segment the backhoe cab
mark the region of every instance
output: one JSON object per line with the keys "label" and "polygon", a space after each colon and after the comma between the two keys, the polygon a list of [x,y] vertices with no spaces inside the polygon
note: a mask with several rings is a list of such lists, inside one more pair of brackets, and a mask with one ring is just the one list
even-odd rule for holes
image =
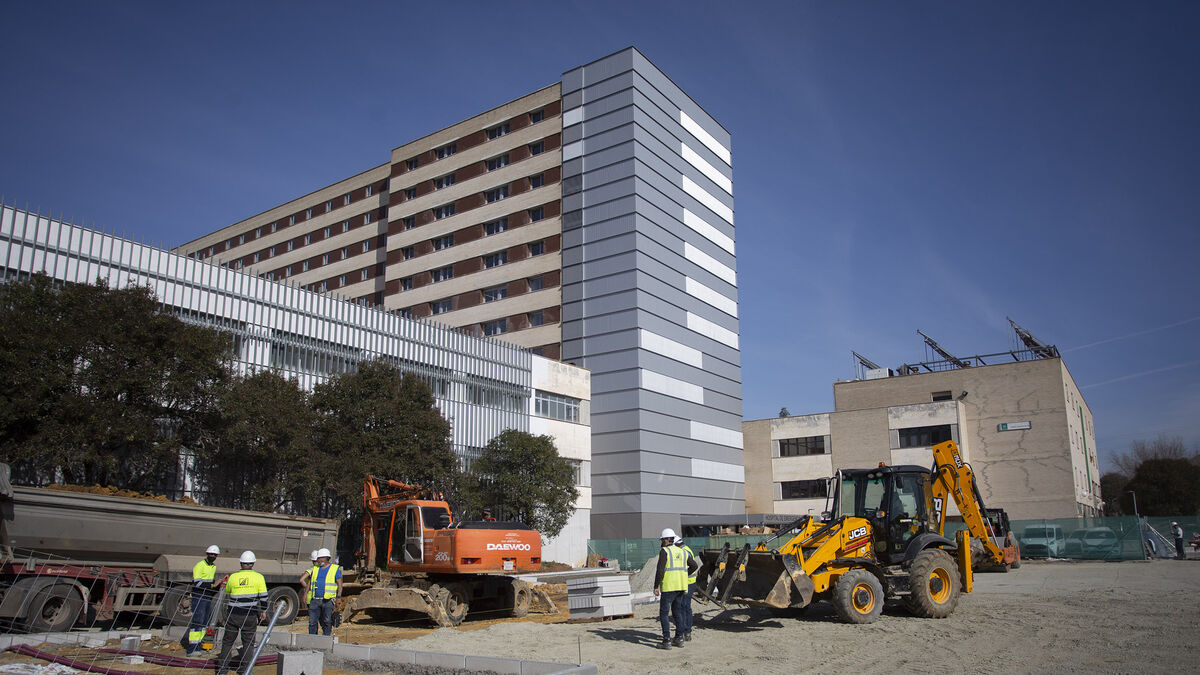
{"label": "backhoe cab", "polygon": [[[703,563],[698,580],[698,596],[724,606],[729,603],[798,611],[816,601],[830,601],[841,619],[851,623],[870,623],[878,617],[887,598],[902,598],[914,615],[941,619],[954,611],[961,591],[970,592],[972,585],[971,536],[984,540],[980,557],[999,564],[1007,556],[987,534],[988,528],[970,470],[952,441],[934,447],[934,470],[912,465],[843,470],[831,479],[831,503],[826,520],[801,517],[755,547],[706,549],[700,553]],[[958,533],[957,541],[944,537],[946,497],[954,497],[969,529]]]}

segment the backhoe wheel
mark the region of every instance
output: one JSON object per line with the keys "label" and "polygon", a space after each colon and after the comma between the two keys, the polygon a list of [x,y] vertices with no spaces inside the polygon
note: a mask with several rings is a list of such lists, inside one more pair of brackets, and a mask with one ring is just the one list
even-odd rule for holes
{"label": "backhoe wheel", "polygon": [[864,569],[853,569],[840,576],[836,582],[832,596],[832,601],[836,614],[845,622],[855,624],[864,624],[874,622],[881,614],[884,604],[884,594],[882,585],[876,576]]}
{"label": "backhoe wheel", "polygon": [[955,610],[960,594],[960,580],[958,566],[950,555],[941,549],[927,549],[918,554],[909,569],[909,582],[910,592],[906,599],[906,604],[911,613],[919,617],[932,618],[945,618]]}
{"label": "backhoe wheel", "polygon": [[532,604],[533,592],[531,587],[528,583],[518,580],[514,580],[506,592],[507,605],[511,610],[511,616],[517,618],[525,617],[528,613]]}
{"label": "backhoe wheel", "polygon": [[456,626],[462,623],[469,610],[469,601],[470,595],[465,584],[450,584],[445,587],[446,592],[443,598],[443,605],[446,615],[452,626]]}

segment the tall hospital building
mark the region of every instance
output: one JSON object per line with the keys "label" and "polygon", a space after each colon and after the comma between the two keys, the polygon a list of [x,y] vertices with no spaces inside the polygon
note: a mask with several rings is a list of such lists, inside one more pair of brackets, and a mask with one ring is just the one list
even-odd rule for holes
{"label": "tall hospital building", "polygon": [[741,384],[730,134],[635,48],[629,48],[564,73],[560,81],[394,149],[383,163],[178,247],[177,252],[261,277],[379,307],[403,317],[429,318],[470,335],[489,336],[591,370],[592,538],[656,536],[663,526],[679,527],[681,516],[742,516],[744,509]]}

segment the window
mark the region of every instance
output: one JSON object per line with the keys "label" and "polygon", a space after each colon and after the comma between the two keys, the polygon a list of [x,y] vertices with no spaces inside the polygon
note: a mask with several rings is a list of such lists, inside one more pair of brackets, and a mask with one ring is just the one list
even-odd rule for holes
{"label": "window", "polygon": [[339,276],[339,287],[343,287],[347,285],[348,281],[348,276],[344,274]]}
{"label": "window", "polygon": [[430,303],[430,307],[431,313],[435,315],[445,313],[451,311],[452,307],[452,299],[443,299],[441,300]]}
{"label": "window", "polygon": [[210,246],[208,252],[208,257],[214,256],[215,248],[214,246]]}
{"label": "window", "polygon": [[534,242],[527,244],[529,255],[534,256],[545,254],[545,244],[543,240],[538,242]]}
{"label": "window", "polygon": [[405,198],[407,200],[415,199],[417,196],[417,190],[414,186],[413,188],[408,188],[404,190]]}
{"label": "window", "polygon": [[333,209],[333,201],[331,200],[327,200],[325,204],[325,212],[327,213],[332,211]]}
{"label": "window", "polygon": [[508,186],[502,186],[485,192],[485,199],[488,204],[508,197]]}
{"label": "window", "polygon": [[252,258],[252,262],[256,264],[257,263],[259,262],[260,258],[260,254],[257,252],[253,254]]}
{"label": "window", "polygon": [[779,457],[788,457],[826,454],[825,441],[825,436],[813,436],[811,437],[791,438],[779,440]]}
{"label": "window", "polygon": [[402,219],[403,226],[405,230],[413,229],[416,226],[414,217],[407,217]]}
{"label": "window", "polygon": [[330,238],[332,235],[332,227],[330,226],[326,226],[323,231],[323,234],[324,238]]}
{"label": "window", "polygon": [[412,312],[411,308],[406,308],[402,309],[396,310],[397,315],[403,318],[410,319],[412,318]]}
{"label": "window", "polygon": [[348,205],[350,204],[352,200],[351,193],[346,193],[343,197],[343,205]]}
{"label": "window", "polygon": [[434,185],[436,191],[452,185],[456,183],[455,174],[452,173],[445,176],[440,177],[434,180]]}
{"label": "window", "polygon": [[295,215],[291,215],[290,217],[289,215],[289,226],[290,226],[295,224]]}
{"label": "window", "polygon": [[260,226],[255,229],[255,238],[261,238],[262,236],[262,227]]}
{"label": "window", "polygon": [[330,253],[326,253],[322,255],[322,265],[328,265],[330,261]]}
{"label": "window", "polygon": [[318,285],[317,290],[322,293],[327,291],[328,287],[327,285],[327,281],[321,281]]}
{"label": "window", "polygon": [[537,208],[528,210],[529,217],[531,222],[535,222],[544,219],[544,207],[537,207]]}
{"label": "window", "polygon": [[536,175],[529,177],[530,187],[533,188],[537,188],[542,187],[545,183],[545,177],[544,172]]}
{"label": "window", "polygon": [[509,123],[504,123],[488,130],[487,135],[489,140],[493,140],[509,133]]}
{"label": "window", "polygon": [[485,303],[499,300],[505,298],[507,294],[507,285],[502,285],[482,290],[483,300]]}
{"label": "window", "polygon": [[952,440],[951,424],[920,427],[907,428],[898,430],[900,448],[932,446],[942,442]]}
{"label": "window", "polygon": [[277,232],[278,228],[278,221],[276,221],[271,223],[270,228],[270,232],[274,233]]}
{"label": "window", "polygon": [[405,161],[407,171],[411,171],[417,169],[419,165],[419,158],[412,158]]}
{"label": "window", "polygon": [[292,268],[290,265],[284,268],[284,276],[286,277],[290,277],[292,273]]}
{"label": "window", "polygon": [[402,291],[412,290],[413,286],[413,277],[401,278],[399,284]]}
{"label": "window", "polygon": [[532,144],[528,146],[530,154],[535,155],[541,154],[544,150],[544,141],[539,141],[539,142]]}
{"label": "window", "polygon": [[360,272],[360,280],[363,281],[368,280],[369,276],[369,268],[363,268]]}
{"label": "window", "polygon": [[535,390],[535,399],[534,414],[543,417],[577,423],[580,419],[580,399],[560,395],[542,391]]}
{"label": "window", "polygon": [[501,218],[484,224],[485,236],[490,236],[502,232],[507,231],[508,227],[508,222],[507,218]]}
{"label": "window", "polygon": [[301,272],[305,272],[309,271],[310,265],[310,261],[306,260],[302,262],[302,267]]}
{"label": "window", "polygon": [[305,234],[303,238],[303,245],[307,245],[311,244],[311,234]]}
{"label": "window", "polygon": [[415,248],[412,246],[401,248],[403,260],[407,260],[412,259],[415,255]]}
{"label": "window", "polygon": [[441,147],[436,150],[436,155],[437,159],[444,159],[456,153],[456,144],[452,143]]}
{"label": "window", "polygon": [[441,206],[434,209],[434,215],[435,219],[440,219],[454,215],[455,211],[455,205],[453,203]]}
{"label": "window", "polygon": [[931,392],[931,401],[935,402],[942,401],[948,401],[953,400],[953,395],[951,391],[941,391],[937,392]]}
{"label": "window", "polygon": [[530,327],[544,325],[544,315],[543,311],[537,311],[526,314]]}
{"label": "window", "polygon": [[288,240],[287,243],[287,251],[291,252],[294,248],[294,240]]}
{"label": "window", "polygon": [[373,216],[372,212],[368,211],[368,212],[364,213],[364,224],[369,224],[373,221]]}
{"label": "window", "polygon": [[544,120],[545,114],[544,110],[538,110],[529,113],[529,119],[531,123],[536,123],[540,122]]}
{"label": "window", "polygon": [[495,335],[507,332],[507,322],[505,318],[482,323],[483,335],[488,336]]}
{"label": "window", "polygon": [[269,281],[274,281],[275,277],[275,273],[273,272],[268,272],[263,276]]}
{"label": "window", "polygon": [[502,251],[484,256],[483,260],[485,268],[497,267],[506,264],[507,260],[507,251]]}
{"label": "window", "polygon": [[362,252],[365,253],[370,251],[371,247],[371,240],[364,240],[362,243]]}
{"label": "window", "polygon": [[817,479],[813,480],[808,480],[786,481],[780,483],[781,489],[781,499],[785,500],[796,499],[810,499],[823,498],[827,497],[828,491],[828,482],[824,479]]}
{"label": "window", "polygon": [[234,265],[234,269],[241,270],[243,267],[243,262],[241,259],[237,259],[239,260],[236,260]]}
{"label": "window", "polygon": [[276,253],[276,248],[275,246],[271,246],[268,250],[268,257],[274,257]]}
{"label": "window", "polygon": [[432,240],[434,250],[441,250],[453,246],[454,242],[454,234],[449,234]]}
{"label": "window", "polygon": [[347,259],[349,256],[349,247],[343,247],[341,250],[341,255],[340,259],[343,260]]}
{"label": "window", "polygon": [[306,209],[305,216],[306,220],[311,219],[313,218],[313,214],[314,210],[311,207]]}
{"label": "window", "polygon": [[527,279],[528,292],[536,291],[544,289],[544,282],[542,276],[534,277]]}
{"label": "window", "polygon": [[454,275],[452,266],[448,266],[437,269],[431,271],[431,278],[434,283],[452,279]]}
{"label": "window", "polygon": [[506,166],[509,164],[509,154],[506,153],[497,157],[487,160],[486,165],[488,171],[493,171]]}
{"label": "window", "polygon": [[372,185],[367,185],[365,189],[365,195],[368,197],[373,195],[374,193],[374,186]]}
{"label": "window", "polygon": [[342,223],[342,230],[341,230],[343,233],[349,231],[350,227],[350,221],[345,219]]}

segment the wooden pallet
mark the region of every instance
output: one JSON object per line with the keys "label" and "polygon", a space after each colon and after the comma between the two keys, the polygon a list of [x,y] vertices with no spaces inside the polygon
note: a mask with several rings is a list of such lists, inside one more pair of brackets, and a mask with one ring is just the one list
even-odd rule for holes
{"label": "wooden pallet", "polygon": [[568,619],[567,623],[575,624],[578,623],[591,623],[609,621],[621,619],[633,618],[634,614],[627,614],[611,615],[596,617],[576,618]]}

